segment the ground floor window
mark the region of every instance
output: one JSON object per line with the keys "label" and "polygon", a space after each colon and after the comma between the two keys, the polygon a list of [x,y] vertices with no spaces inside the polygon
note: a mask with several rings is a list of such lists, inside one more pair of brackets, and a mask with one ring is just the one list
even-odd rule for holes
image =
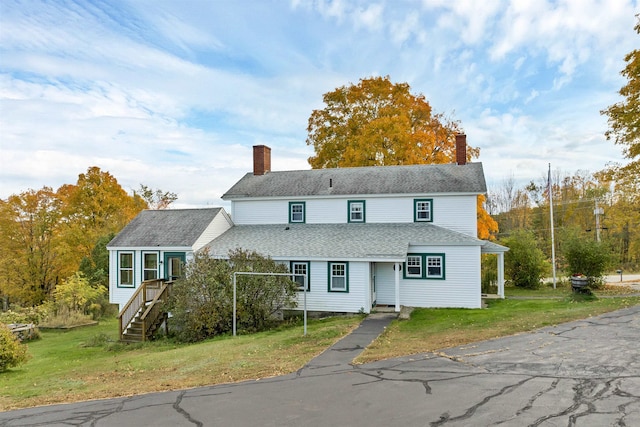
{"label": "ground floor window", "polygon": [[348,262],[328,262],[329,283],[328,290],[331,292],[348,292]]}
{"label": "ground floor window", "polygon": [[134,252],[119,252],[118,259],[119,257],[118,269],[118,286],[123,287],[134,287]]}
{"label": "ground floor window", "polygon": [[427,254],[408,254],[405,264],[404,273],[404,279],[445,279],[445,254]]}
{"label": "ground floor window", "polygon": [[143,253],[143,280],[154,280],[158,278],[158,265],[159,257],[158,253],[154,252],[149,252],[147,253]]}
{"label": "ground floor window", "polygon": [[293,280],[297,283],[300,290],[303,290],[305,286],[305,276],[306,278],[306,291],[310,291],[309,270],[309,262],[292,261],[290,266],[290,270],[293,274]]}
{"label": "ground floor window", "polygon": [[427,255],[426,258],[427,269],[426,270],[426,278],[444,278],[444,272],[443,268],[444,262],[444,255]]}

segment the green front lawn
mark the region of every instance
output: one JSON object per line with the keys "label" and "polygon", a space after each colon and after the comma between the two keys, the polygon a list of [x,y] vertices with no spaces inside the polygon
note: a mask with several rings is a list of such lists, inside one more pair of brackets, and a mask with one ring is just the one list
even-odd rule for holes
{"label": "green front lawn", "polygon": [[166,340],[128,346],[116,342],[118,337],[118,319],[102,320],[98,326],[85,327],[68,331],[42,331],[40,340],[28,343],[31,359],[25,364],[0,374],[0,410],[74,401],[130,395],[156,391],[178,389],[280,375],[296,371],[359,324],[362,316],[346,316],[319,320],[309,320],[308,335],[304,337],[302,324],[290,325],[273,331],[235,337],[226,336],[194,344],[179,344]]}

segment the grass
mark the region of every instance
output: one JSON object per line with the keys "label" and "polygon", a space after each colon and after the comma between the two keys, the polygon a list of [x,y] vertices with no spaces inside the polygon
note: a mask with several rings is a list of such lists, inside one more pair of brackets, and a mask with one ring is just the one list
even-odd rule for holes
{"label": "grass", "polygon": [[[178,344],[165,339],[138,345],[124,345],[117,342],[117,319],[102,321],[98,325],[66,331],[41,331],[42,339],[27,344],[32,358],[24,365],[0,374],[0,410],[179,389],[268,377],[294,372],[358,325],[361,316],[348,316],[309,321],[307,337],[302,336],[302,324],[288,325],[273,331],[235,337],[222,337],[195,344]],[[640,304],[640,297],[623,296],[633,291],[625,288],[604,289],[595,293],[600,296],[619,296],[611,298],[600,298],[573,294],[569,287],[534,291],[507,289],[507,300],[489,300],[487,310],[457,309],[415,309],[409,321],[396,321],[358,357],[355,363],[364,363],[382,359],[434,351],[482,340],[518,333]]]}
{"label": "grass", "polygon": [[102,321],[99,325],[67,331],[42,331],[42,339],[27,344],[32,358],[25,364],[0,374],[0,410],[4,410],[58,403],[138,394],[156,391],[171,390],[274,376],[294,372],[358,325],[361,319],[360,315],[309,321],[307,337],[303,336],[302,325],[288,326],[272,331],[235,337],[222,337],[195,344],[177,344],[168,340],[160,340],[143,344],[127,346],[116,342],[118,326],[116,318]]}
{"label": "grass", "polygon": [[[534,291],[530,291],[529,296],[535,296],[535,299],[519,299],[487,300],[488,310],[460,309],[418,309],[414,310],[409,321],[395,321],[356,359],[355,363],[365,363],[377,360],[428,352],[433,352],[446,348],[523,332],[574,320],[581,319],[640,304],[640,296],[605,298],[576,294],[570,291],[556,289],[551,297],[545,297],[547,290],[542,291],[542,298]],[[522,292],[516,291],[518,295],[522,298]]]}

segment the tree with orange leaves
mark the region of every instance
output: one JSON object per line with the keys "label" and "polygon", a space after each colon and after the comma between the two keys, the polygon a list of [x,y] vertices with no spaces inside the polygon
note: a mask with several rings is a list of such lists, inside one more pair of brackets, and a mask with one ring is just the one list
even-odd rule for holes
{"label": "tree with orange leaves", "polygon": [[[435,113],[423,94],[413,96],[407,83],[392,83],[389,76],[360,79],[359,84],[340,87],[323,95],[325,108],[313,111],[308,121],[306,144],[314,147],[315,155],[307,159],[313,168],[321,168],[451,163],[455,161],[455,135],[461,132],[459,122],[448,118],[440,113]],[[483,208],[484,196],[480,195],[478,199],[478,236],[483,239],[491,238],[498,229],[497,224]],[[467,147],[467,161],[479,156],[479,148]]]}

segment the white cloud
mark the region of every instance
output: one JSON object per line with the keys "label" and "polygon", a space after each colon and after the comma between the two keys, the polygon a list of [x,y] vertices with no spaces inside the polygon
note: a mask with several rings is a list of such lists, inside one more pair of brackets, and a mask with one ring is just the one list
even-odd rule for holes
{"label": "white cloud", "polygon": [[619,149],[603,140],[606,123],[598,111],[615,101],[621,81],[622,57],[638,43],[633,27],[637,1],[556,1],[493,2],[429,0],[421,3],[381,1],[292,1],[289,8],[276,2],[248,8],[229,2],[158,2],[154,8],[134,1],[117,5],[73,3],[12,3],[0,2],[0,148],[3,166],[0,172],[0,198],[30,188],[74,182],[92,164],[109,171],[128,189],[143,184],[179,193],[178,207],[220,204],[219,196],[251,168],[251,144],[266,144],[273,148],[273,170],[306,169],[312,149],[305,144],[307,119],[314,108],[322,108],[322,93],[372,75],[390,75],[394,81],[408,81],[415,93],[424,93],[437,112],[456,112],[472,144],[481,148],[488,180],[516,171],[520,179],[534,179],[548,162],[570,165],[579,162],[589,170],[601,169],[607,161],[620,159]]}

